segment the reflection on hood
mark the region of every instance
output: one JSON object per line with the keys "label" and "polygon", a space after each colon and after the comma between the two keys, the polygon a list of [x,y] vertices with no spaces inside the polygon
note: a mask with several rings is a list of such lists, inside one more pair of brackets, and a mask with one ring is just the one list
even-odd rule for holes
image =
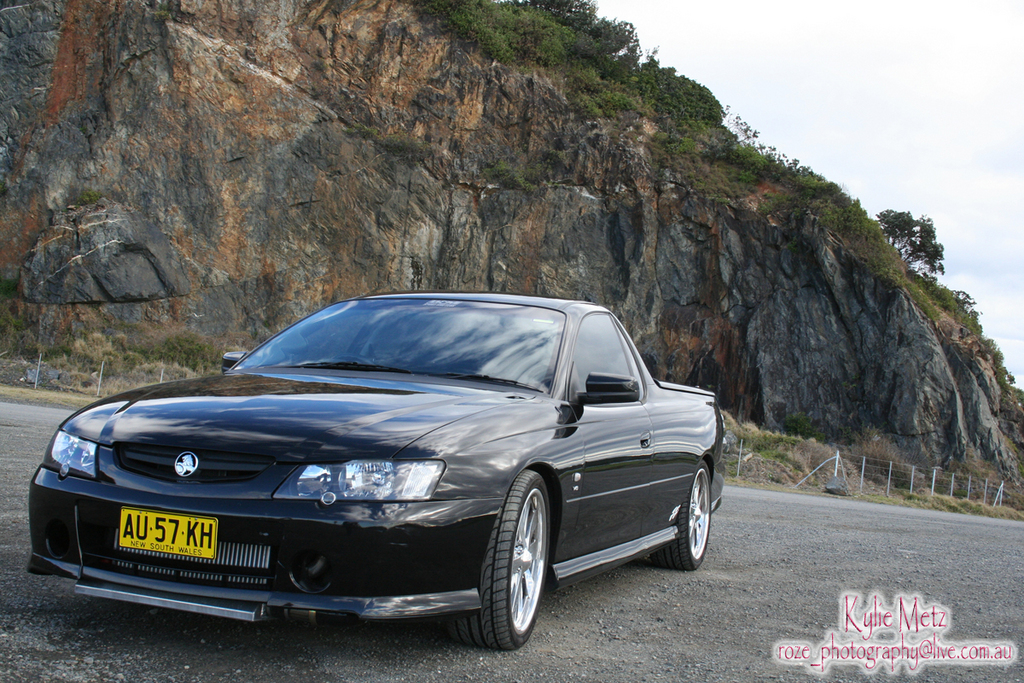
{"label": "reflection on hood", "polygon": [[443,425],[508,402],[505,392],[415,381],[345,376],[303,371],[282,375],[260,374],[235,374],[174,382],[127,392],[90,406],[69,419],[64,428],[72,433],[110,445],[120,442],[262,454],[284,461],[349,459],[355,457],[390,457],[419,437]]}

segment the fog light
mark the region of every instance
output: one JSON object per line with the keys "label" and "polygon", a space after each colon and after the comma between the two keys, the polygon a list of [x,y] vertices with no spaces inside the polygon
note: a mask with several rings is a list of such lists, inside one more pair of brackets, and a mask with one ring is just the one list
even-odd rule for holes
{"label": "fog light", "polygon": [[64,557],[70,548],[70,534],[66,525],[61,520],[51,520],[48,524],[45,530],[45,541],[47,549],[51,556],[56,559],[60,559]]}
{"label": "fog light", "polygon": [[330,584],[329,576],[330,572],[330,563],[324,555],[313,551],[305,551],[295,556],[292,565],[291,577],[294,584],[303,591],[309,593],[319,593],[326,589]]}

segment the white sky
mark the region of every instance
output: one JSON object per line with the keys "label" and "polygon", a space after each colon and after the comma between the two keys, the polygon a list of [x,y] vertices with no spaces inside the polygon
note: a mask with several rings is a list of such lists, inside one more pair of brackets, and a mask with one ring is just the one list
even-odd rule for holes
{"label": "white sky", "polygon": [[600,15],[634,23],[644,50],[657,48],[660,63],[708,87],[721,102],[762,134],[759,140],[845,187],[873,216],[886,208],[931,216],[944,249],[946,274],[939,279],[950,288],[964,290],[975,298],[986,335],[996,340],[1005,355],[1007,368],[1024,388],[1024,318],[1017,312],[1024,300],[1024,229],[1020,216],[1024,195],[1024,2],[992,0],[952,3],[901,0],[862,0],[856,4],[798,0],[707,2],[672,2],[665,0],[597,0]]}

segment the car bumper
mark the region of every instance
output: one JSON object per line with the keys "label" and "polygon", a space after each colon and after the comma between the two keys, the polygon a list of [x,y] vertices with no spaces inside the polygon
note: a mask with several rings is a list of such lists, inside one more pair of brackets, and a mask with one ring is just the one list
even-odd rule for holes
{"label": "car bumper", "polygon": [[[62,479],[54,472],[40,467],[30,486],[30,523],[32,547],[28,571],[77,579],[77,593],[149,605],[249,620],[277,617],[313,618],[333,615],[379,620],[462,614],[480,608],[478,585],[484,555],[501,499],[430,501],[411,503],[336,503],[328,507],[304,501],[170,495],[70,477]],[[120,548],[116,539],[122,506],[215,517],[218,521],[219,556],[212,561]],[[319,556],[327,563],[312,583],[303,572]]]}

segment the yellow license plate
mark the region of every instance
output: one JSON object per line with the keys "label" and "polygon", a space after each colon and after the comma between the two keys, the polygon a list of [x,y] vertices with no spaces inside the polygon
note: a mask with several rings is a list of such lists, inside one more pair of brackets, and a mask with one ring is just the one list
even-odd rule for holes
{"label": "yellow license plate", "polygon": [[217,518],[175,514],[159,511],[126,507],[122,507],[118,535],[118,542],[120,547],[166,553],[190,557],[216,559],[218,521]]}

